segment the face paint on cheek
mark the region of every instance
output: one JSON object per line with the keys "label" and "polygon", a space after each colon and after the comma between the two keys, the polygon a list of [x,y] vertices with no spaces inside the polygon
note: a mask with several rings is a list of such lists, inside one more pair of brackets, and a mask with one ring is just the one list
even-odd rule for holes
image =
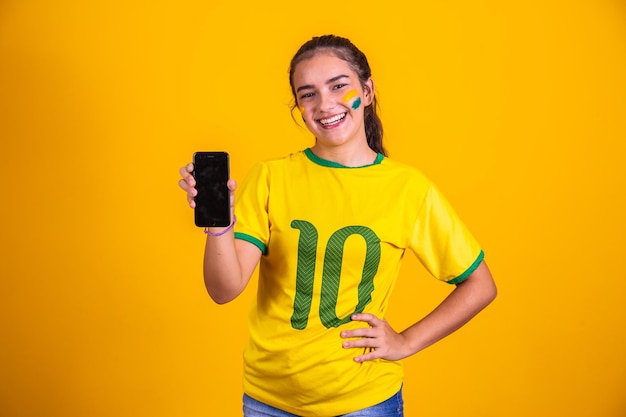
{"label": "face paint on cheek", "polygon": [[301,114],[303,122],[304,121],[306,121],[304,115],[305,110],[304,106],[298,106],[298,108]]}
{"label": "face paint on cheek", "polygon": [[346,103],[348,102],[358,95],[358,94],[357,90],[353,90],[355,89],[349,91],[342,97],[342,101]]}
{"label": "face paint on cheek", "polygon": [[361,105],[362,102],[360,97],[358,97],[358,91],[356,90],[350,90],[342,97],[342,101],[346,103],[356,97],[356,99],[352,102],[351,107],[353,110],[357,110]]}

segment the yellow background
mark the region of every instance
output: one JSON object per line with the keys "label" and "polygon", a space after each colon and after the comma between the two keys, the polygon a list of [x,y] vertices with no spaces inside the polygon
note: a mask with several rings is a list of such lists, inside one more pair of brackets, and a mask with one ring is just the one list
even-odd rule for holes
{"label": "yellow background", "polygon": [[[224,306],[214,306],[205,292],[200,271],[204,234],[193,226],[192,213],[177,185],[178,170],[196,150],[226,150],[231,153],[233,178],[241,180],[254,162],[311,146],[312,138],[289,115],[288,61],[299,45],[313,35],[331,32],[350,37],[369,57],[379,95],[390,156],[419,167],[439,185],[483,245],[500,291],[498,300],[468,326],[446,340],[405,361],[407,416],[626,416],[626,282],[625,277],[626,6],[619,0],[497,2],[493,1],[399,2],[349,0],[344,2],[118,1],[103,2],[3,0],[0,4],[1,259],[0,264],[0,416],[38,416],[240,416],[241,353],[246,339],[245,317],[256,288],[253,283],[238,300]],[[451,289],[427,276],[413,257],[406,259],[388,320],[399,330],[427,312]]]}

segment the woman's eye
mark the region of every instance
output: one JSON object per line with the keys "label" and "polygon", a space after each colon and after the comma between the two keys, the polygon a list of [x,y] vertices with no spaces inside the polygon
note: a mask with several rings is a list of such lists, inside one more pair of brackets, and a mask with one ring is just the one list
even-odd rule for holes
{"label": "woman's eye", "polygon": [[334,86],[334,89],[340,89],[346,86],[348,84],[338,84]]}
{"label": "woman's eye", "polygon": [[301,99],[304,99],[313,97],[314,93],[310,92],[309,93],[305,93],[300,96]]}

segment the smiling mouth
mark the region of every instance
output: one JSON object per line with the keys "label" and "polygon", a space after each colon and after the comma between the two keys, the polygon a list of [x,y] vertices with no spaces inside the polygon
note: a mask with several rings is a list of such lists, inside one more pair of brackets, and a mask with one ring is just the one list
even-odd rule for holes
{"label": "smiling mouth", "polygon": [[346,112],[333,116],[329,118],[321,119],[319,121],[322,125],[326,127],[331,126],[337,124],[342,120],[344,119],[347,113],[344,113]]}

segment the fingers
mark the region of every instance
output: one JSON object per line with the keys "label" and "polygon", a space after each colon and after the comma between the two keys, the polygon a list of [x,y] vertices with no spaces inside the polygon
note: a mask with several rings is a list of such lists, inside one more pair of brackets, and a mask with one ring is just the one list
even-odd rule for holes
{"label": "fingers", "polygon": [[[187,193],[187,200],[191,208],[195,208],[195,198],[197,194],[197,189],[195,188],[196,182],[193,175],[194,167],[193,163],[189,163],[178,170],[181,177],[178,181],[179,187]],[[234,193],[237,187],[236,181],[232,179],[229,179],[227,185],[230,192],[230,199],[231,209],[234,205]]]}
{"label": "fingers", "polygon": [[193,163],[190,163],[180,168],[179,172],[181,177],[178,182],[179,187],[184,190],[187,194],[187,199],[188,203],[191,208],[195,208],[195,201],[194,199],[197,194],[197,190],[195,188],[196,183],[194,178],[192,174],[194,167]]}
{"label": "fingers", "polygon": [[355,357],[354,361],[359,363],[372,360],[378,359],[384,357],[380,354],[379,354],[377,350],[370,350],[369,353]]}
{"label": "fingers", "polygon": [[365,322],[369,324],[373,327],[377,327],[383,325],[383,320],[379,319],[379,318],[372,314],[366,313],[356,313],[358,314],[353,314],[351,318],[353,322],[354,321],[360,321]]}
{"label": "fingers", "polygon": [[345,339],[355,339],[353,340],[347,340],[343,342],[343,348],[366,347],[376,347],[376,339],[384,335],[384,330],[383,328],[384,322],[371,314],[355,314],[351,317],[353,321],[361,321],[369,324],[371,326],[342,331],[340,336]]}
{"label": "fingers", "polygon": [[357,356],[354,359],[355,362],[362,362],[382,358],[384,357],[384,349],[381,349],[383,346],[382,342],[380,338],[376,336],[364,336],[363,338],[354,340],[346,341],[343,342],[342,347],[347,349],[354,348],[359,348],[364,349],[365,354]]}
{"label": "fingers", "polygon": [[230,192],[230,200],[231,216],[232,218],[234,206],[235,192],[237,185],[236,181],[231,178],[232,179],[228,179],[227,186]]}
{"label": "fingers", "polygon": [[180,168],[179,172],[182,180],[179,180],[179,184],[186,192],[189,187],[193,188],[195,185],[195,180],[192,174],[194,167],[193,163],[190,163]]}
{"label": "fingers", "polygon": [[341,331],[340,335],[343,339],[347,339],[342,342],[342,347],[347,349],[356,348],[365,349],[364,354],[353,358],[357,362],[362,362],[377,359],[397,360],[407,356],[405,353],[405,347],[406,341],[403,336],[394,331],[385,319],[380,319],[372,314],[354,314],[351,320],[366,323],[370,326]]}
{"label": "fingers", "polygon": [[341,332],[341,337],[345,339],[354,339],[344,341],[342,345],[344,348],[365,347],[376,347],[376,339],[382,335],[382,332],[379,330],[371,328],[363,328],[359,329],[348,330]]}

